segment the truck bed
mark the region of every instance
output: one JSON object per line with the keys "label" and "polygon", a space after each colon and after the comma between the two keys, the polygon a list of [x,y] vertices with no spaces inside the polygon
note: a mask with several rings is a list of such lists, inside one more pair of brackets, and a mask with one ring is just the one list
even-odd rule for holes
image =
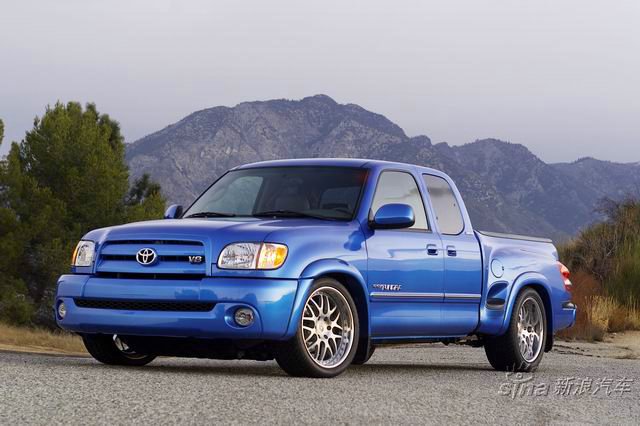
{"label": "truck bed", "polygon": [[500,238],[528,241],[538,242],[545,243],[553,243],[552,239],[541,237],[530,236],[522,235],[505,233],[501,233],[488,231],[480,231],[476,230],[476,232],[486,236]]}

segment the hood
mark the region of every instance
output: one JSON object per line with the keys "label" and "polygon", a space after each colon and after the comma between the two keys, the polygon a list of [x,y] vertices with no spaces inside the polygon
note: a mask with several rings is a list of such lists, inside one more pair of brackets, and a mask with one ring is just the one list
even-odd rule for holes
{"label": "hood", "polygon": [[[135,250],[146,246],[158,249],[170,241],[173,248],[169,250],[175,253],[175,244],[182,245],[178,250],[193,251],[200,243],[206,260],[210,266],[202,265],[181,267],[180,273],[193,269],[217,276],[250,276],[270,278],[298,278],[306,266],[319,259],[338,258],[363,258],[364,243],[358,222],[329,221],[307,218],[264,219],[260,218],[225,218],[199,219],[172,219],[141,222],[99,229],[86,234],[83,239],[95,241],[98,246],[99,258],[105,249],[117,242],[116,246],[127,245],[125,250]],[[265,242],[263,241],[286,244],[289,250],[287,259],[281,268],[274,270],[222,270],[217,268],[216,263],[219,254],[226,245],[237,242]],[[166,264],[157,266],[157,272],[175,272],[176,264]],[[146,267],[130,263],[126,272],[147,272]],[[98,267],[105,271],[113,265],[100,262]],[[115,249],[114,253],[121,254],[123,249]],[[115,263],[114,268],[122,266]]]}
{"label": "hood", "polygon": [[288,231],[301,232],[316,229],[321,232],[330,228],[350,228],[354,225],[348,222],[329,221],[307,218],[285,218],[273,219],[251,218],[199,218],[197,219],[170,219],[139,222],[99,229],[89,232],[83,239],[91,240],[100,243],[112,240],[148,240],[179,239],[222,242],[228,243],[241,241],[264,242],[270,234],[274,233],[281,239]]}

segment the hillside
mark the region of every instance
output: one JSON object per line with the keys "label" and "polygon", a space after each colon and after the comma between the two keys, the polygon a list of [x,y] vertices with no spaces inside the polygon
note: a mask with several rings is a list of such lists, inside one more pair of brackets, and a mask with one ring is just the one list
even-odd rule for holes
{"label": "hillside", "polygon": [[450,146],[444,143],[434,145],[427,136],[408,137],[400,127],[383,116],[366,110],[355,104],[339,104],[324,94],[297,100],[276,100],[242,103],[234,107],[216,107],[198,111],[129,145],[127,159],[134,178],[146,172],[159,182],[170,202],[188,204],[219,175],[229,168],[245,163],[271,159],[313,157],[354,157],[390,160],[419,164],[443,170],[455,179],[464,197],[476,227],[498,231],[524,233],[561,238],[574,234],[582,227],[596,219],[594,208],[598,200],[607,194],[618,198],[640,188],[640,164],[622,164],[586,159],[567,164],[546,164],[523,146],[492,139],[480,140],[461,146]]}

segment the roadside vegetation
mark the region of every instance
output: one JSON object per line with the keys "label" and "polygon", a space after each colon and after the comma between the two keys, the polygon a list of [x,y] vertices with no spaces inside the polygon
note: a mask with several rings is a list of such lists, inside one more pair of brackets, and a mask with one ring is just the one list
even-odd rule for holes
{"label": "roadside vegetation", "polygon": [[27,350],[33,352],[49,352],[53,351],[65,353],[74,353],[74,354],[87,353],[80,337],[66,332],[34,327],[27,327],[10,325],[5,323],[0,323],[0,349],[15,350]]}
{"label": "roadside vegetation", "polygon": [[640,200],[628,199],[621,202],[604,200],[599,210],[605,215],[605,220],[584,230],[572,241],[559,247],[560,260],[572,271],[573,299],[578,306],[577,322],[575,326],[561,333],[561,337],[589,340],[602,340],[606,332],[618,332],[626,330],[640,330]]}
{"label": "roadside vegetation", "polygon": [[[145,175],[130,185],[128,168],[125,162],[125,144],[118,123],[105,114],[99,113],[94,104],[88,104],[83,108],[79,103],[72,102],[65,104],[59,103],[47,108],[43,116],[35,118],[33,127],[20,143],[13,142],[8,156],[0,162],[0,321],[9,324],[55,328],[52,310],[56,281],[59,275],[69,271],[70,257],[75,245],[82,235],[92,229],[133,221],[162,217],[165,201],[160,192],[160,187]],[[2,141],[3,126],[0,120],[0,144]]]}

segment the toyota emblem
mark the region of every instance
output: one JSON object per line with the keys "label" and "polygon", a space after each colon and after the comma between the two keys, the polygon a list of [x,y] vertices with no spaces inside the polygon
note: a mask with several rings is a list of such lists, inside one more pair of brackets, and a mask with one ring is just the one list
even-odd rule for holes
{"label": "toyota emblem", "polygon": [[157,254],[154,249],[150,248],[143,248],[138,251],[136,255],[136,259],[138,263],[144,266],[148,266],[152,265],[156,262],[157,258]]}

